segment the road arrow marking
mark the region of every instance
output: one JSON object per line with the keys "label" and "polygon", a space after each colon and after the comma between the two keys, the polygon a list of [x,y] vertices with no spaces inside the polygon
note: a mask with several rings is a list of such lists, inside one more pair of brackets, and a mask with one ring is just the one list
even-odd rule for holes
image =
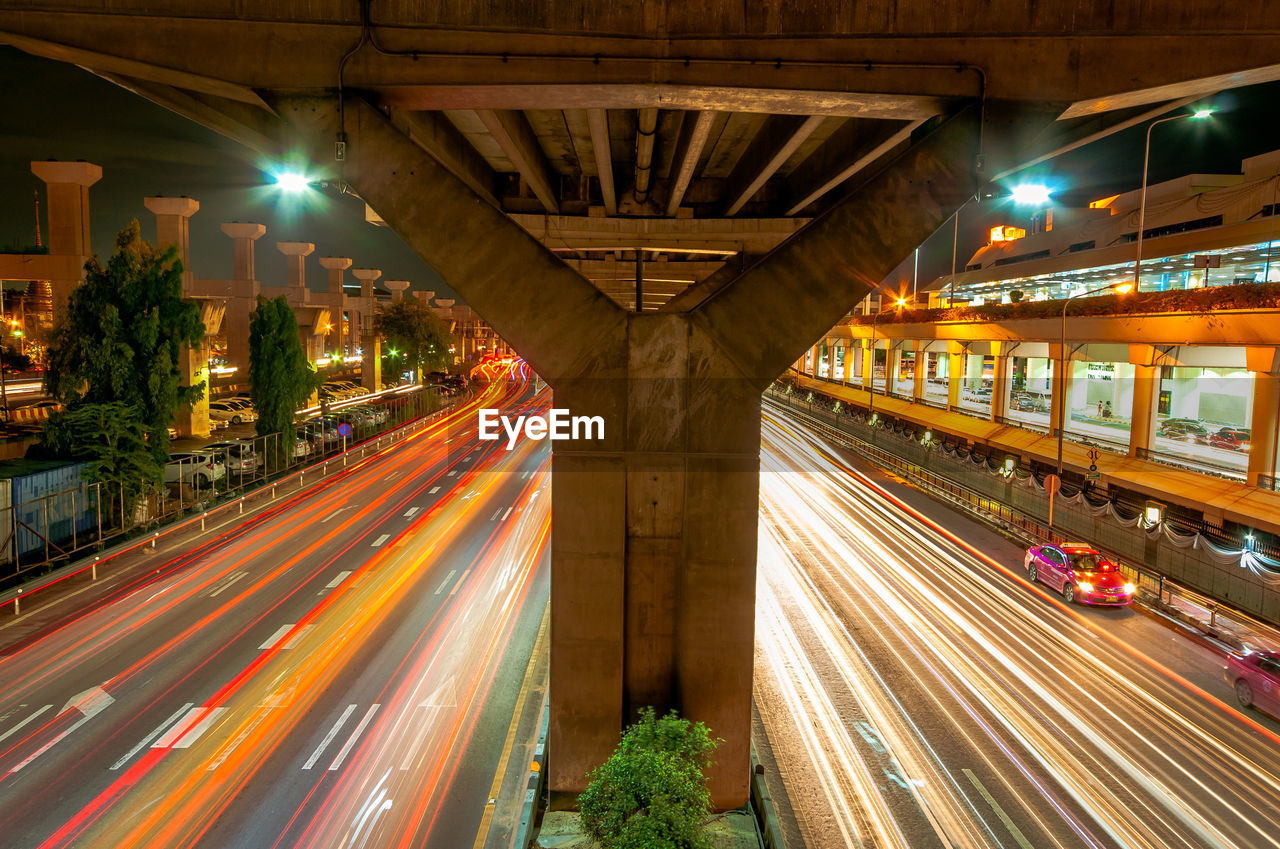
{"label": "road arrow marking", "polygon": [[80,719],[23,761],[11,769],[9,773],[16,773],[39,757],[113,703],[115,699],[104,691],[100,685],[84,691],[70,699],[59,714],[59,716],[73,709],[80,711],[83,715]]}

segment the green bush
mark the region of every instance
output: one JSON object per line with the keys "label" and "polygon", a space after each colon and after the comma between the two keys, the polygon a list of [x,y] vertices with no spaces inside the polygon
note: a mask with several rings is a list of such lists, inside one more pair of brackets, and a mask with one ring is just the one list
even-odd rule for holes
{"label": "green bush", "polygon": [[704,772],[719,741],[712,739],[705,725],[680,718],[675,711],[658,720],[652,707],[642,708],[638,721],[625,730],[618,748],[606,762],[589,774],[590,784],[579,798],[582,825],[602,849],[708,849],[709,843],[702,830],[702,822],[711,808]]}

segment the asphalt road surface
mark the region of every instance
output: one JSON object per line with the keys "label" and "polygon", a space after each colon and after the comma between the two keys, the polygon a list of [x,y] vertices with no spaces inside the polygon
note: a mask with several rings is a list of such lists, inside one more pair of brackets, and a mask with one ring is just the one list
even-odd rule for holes
{"label": "asphalt road surface", "polygon": [[1264,849],[1280,846],[1280,724],[1255,712],[1238,710],[1222,673],[1223,661],[1137,611],[1067,606],[1047,588],[1023,580],[1022,549],[901,484],[864,472],[843,452],[767,403],[763,435],[756,683],[757,735],[772,791],[780,798],[788,847],[1002,847],[1008,849],[1063,847],[1232,847]]}
{"label": "asphalt road surface", "polygon": [[515,449],[474,439],[478,405],[511,409],[541,402],[518,380],[494,382],[480,397],[414,436],[310,488],[291,503],[190,552],[181,552],[144,577],[130,576],[52,612],[35,632],[10,619],[0,624],[0,846],[176,849],[180,847],[471,847],[476,837],[548,591],[549,455],[545,443],[521,442]]}

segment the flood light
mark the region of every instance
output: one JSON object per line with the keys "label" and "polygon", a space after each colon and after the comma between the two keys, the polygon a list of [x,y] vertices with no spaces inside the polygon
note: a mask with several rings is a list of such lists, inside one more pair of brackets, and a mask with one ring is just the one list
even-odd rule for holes
{"label": "flood light", "polygon": [[282,191],[288,193],[299,193],[309,189],[309,182],[305,175],[297,172],[289,171],[276,174],[276,186]]}
{"label": "flood light", "polygon": [[1021,204],[1038,205],[1048,203],[1050,195],[1050,191],[1048,187],[1042,184],[1021,184],[1012,188],[1011,195],[1015,203]]}

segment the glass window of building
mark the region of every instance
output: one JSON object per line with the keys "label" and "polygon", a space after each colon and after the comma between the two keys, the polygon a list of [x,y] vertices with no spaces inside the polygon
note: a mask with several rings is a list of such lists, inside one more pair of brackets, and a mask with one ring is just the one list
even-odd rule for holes
{"label": "glass window of building", "polygon": [[1072,361],[1065,433],[1068,437],[1106,444],[1114,448],[1127,450],[1130,436],[1134,383],[1134,367],[1128,363]]}
{"label": "glass window of building", "polygon": [[1006,415],[1009,419],[1048,431],[1051,427],[1050,418],[1052,399],[1052,379],[1054,363],[1050,358],[1013,356],[1010,362],[1010,394],[1006,408]]}
{"label": "glass window of building", "polygon": [[924,393],[924,400],[931,403],[946,406],[948,399],[948,387],[947,383],[948,367],[948,358],[945,353],[930,352],[926,353],[926,375]]}
{"label": "glass window of building", "polygon": [[966,354],[961,357],[964,368],[961,385],[959,407],[963,410],[989,417],[991,413],[991,402],[994,389],[994,357],[977,354]]}
{"label": "glass window of building", "polygon": [[1246,472],[1251,442],[1253,379],[1252,374],[1241,368],[1164,367],[1161,372],[1155,427],[1151,450],[1154,458],[1241,476]]}

